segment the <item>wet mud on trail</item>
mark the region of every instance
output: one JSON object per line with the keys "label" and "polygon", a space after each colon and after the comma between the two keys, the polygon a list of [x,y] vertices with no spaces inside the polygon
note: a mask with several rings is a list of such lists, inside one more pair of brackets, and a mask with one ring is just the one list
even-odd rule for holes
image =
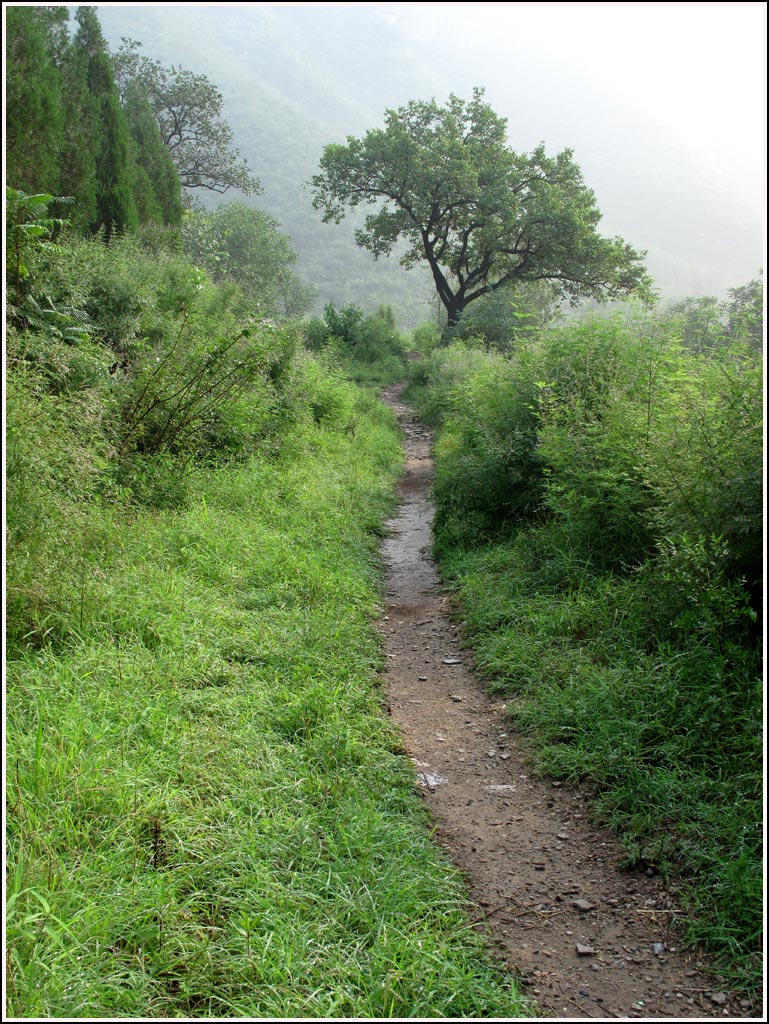
{"label": "wet mud on trail", "polygon": [[435,825],[437,838],[466,877],[472,902],[478,906],[478,917],[539,1014],[547,1017],[668,1019],[689,1018],[752,1019],[751,1005],[728,992],[695,951],[683,949],[673,927],[673,900],[660,878],[619,870],[623,852],[614,836],[591,822],[586,794],[533,775],[526,749],[507,720],[503,703],[489,698],[473,672],[470,653],[464,649],[431,557],[432,434],[400,399],[402,386],[386,390],[383,399],[395,410],[405,434],[406,469],[400,484],[401,504],[382,547],[386,567],[385,616],[381,624],[387,662],[384,679],[390,713],[399,728]]}

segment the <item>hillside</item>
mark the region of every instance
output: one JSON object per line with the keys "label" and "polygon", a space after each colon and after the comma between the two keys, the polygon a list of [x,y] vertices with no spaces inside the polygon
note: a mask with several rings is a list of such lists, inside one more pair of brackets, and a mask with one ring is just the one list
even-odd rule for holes
{"label": "hillside", "polygon": [[[251,201],[278,218],[300,255],[299,273],[320,288],[320,303],[355,301],[370,309],[383,302],[397,304],[405,326],[426,319],[433,288],[426,272],[405,274],[394,259],[375,261],[355,246],[350,218],[337,227],[322,223],[303,184],[316,172],[323,147],[381,123],[383,111],[415,99],[468,94],[474,85],[485,86],[492,106],[508,119],[510,144],[527,152],[544,139],[549,152],[570,147],[597,197],[604,234],[619,234],[648,255],[648,266],[665,299],[701,294],[720,294],[754,276],[762,261],[762,198],[741,171],[737,153],[731,177],[718,167],[704,162],[679,131],[662,122],[662,113],[636,110],[624,100],[625,84],[617,81],[608,94],[601,79],[580,72],[576,55],[567,53],[556,63],[538,58],[542,44],[525,24],[510,38],[489,38],[485,47],[438,18],[418,17],[419,12],[369,7],[240,7],[187,7],[181,19],[177,8],[112,6],[98,9],[104,32],[114,48],[124,35],[141,41],[148,56],[208,75],[221,90],[238,147],[264,185],[264,193]],[[597,49],[595,67],[617,55]],[[477,20],[479,29],[493,17],[486,10]],[[661,55],[671,40],[659,39]]]}
{"label": "hillside", "polygon": [[[105,35],[115,49],[123,36],[141,41],[145,54],[166,63],[182,65],[211,78],[223,93],[225,114],[234,131],[237,146],[265,188],[263,194],[248,201],[276,216],[300,256],[297,273],[320,289],[319,306],[330,301],[339,307],[353,301],[373,310],[381,304],[398,304],[400,322],[412,326],[428,318],[432,284],[426,271],[406,273],[394,258],[376,261],[353,243],[354,224],[349,219],[338,226],[323,224],[304,185],[316,171],[324,145],[344,139],[346,133],[361,132],[381,118],[384,106],[407,99],[411,89],[436,89],[428,75],[415,76],[416,56],[402,50],[402,40],[393,35],[389,41],[381,36],[383,24],[374,13],[359,11],[358,38],[350,45],[349,16],[344,35],[334,29],[341,12],[303,9],[300,19],[292,9],[230,8],[224,19],[217,8],[195,8],[180,22],[169,7],[104,7],[99,11]],[[388,80],[401,85],[384,97],[381,83]],[[367,43],[374,37],[378,44],[374,51]],[[214,205],[222,200],[217,195],[210,200]]]}

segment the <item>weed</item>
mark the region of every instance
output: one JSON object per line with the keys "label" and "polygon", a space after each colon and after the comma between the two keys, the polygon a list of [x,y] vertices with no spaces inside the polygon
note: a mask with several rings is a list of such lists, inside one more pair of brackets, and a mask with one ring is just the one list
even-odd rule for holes
{"label": "weed", "polygon": [[760,364],[738,340],[697,355],[680,347],[670,321],[602,319],[562,326],[508,359],[458,343],[434,353],[415,393],[441,429],[436,449],[436,548],[446,580],[455,587],[477,661],[494,691],[507,696],[517,725],[533,737],[540,769],[568,781],[589,780],[599,794],[597,809],[624,837],[627,867],[651,867],[682,885],[690,908],[689,935],[720,954],[724,970],[748,989],[755,986],[761,920],[761,813],[762,695],[758,630],[761,449]]}
{"label": "weed", "polygon": [[[320,420],[301,406],[275,455],[190,469],[187,502],[171,511],[116,504],[90,508],[90,542],[72,578],[79,600],[59,609],[59,631],[33,647],[19,638],[9,651],[7,704],[9,791],[8,1011],[13,1015],[41,1017],[349,1017],[520,1016],[522,1003],[465,914],[462,882],[431,839],[408,759],[381,708],[375,677],[382,653],[372,623],[379,601],[378,537],[391,504],[401,454],[392,416],[333,373],[324,379],[314,363],[303,379],[339,399]],[[358,421],[354,438],[341,424],[352,413]]]}

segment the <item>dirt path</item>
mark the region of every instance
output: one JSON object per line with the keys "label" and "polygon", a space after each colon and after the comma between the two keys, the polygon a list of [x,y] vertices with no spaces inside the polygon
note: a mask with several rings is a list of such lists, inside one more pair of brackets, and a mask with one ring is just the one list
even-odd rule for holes
{"label": "dirt path", "polygon": [[704,966],[695,954],[680,951],[671,925],[673,905],[660,879],[617,870],[623,853],[613,837],[590,822],[585,796],[532,775],[524,750],[508,725],[502,704],[491,702],[473,673],[469,653],[463,650],[430,556],[432,507],[430,497],[433,470],[430,432],[399,399],[400,389],[392,388],[384,397],[395,409],[406,434],[407,469],[400,486],[402,502],[383,547],[387,567],[386,612],[382,625],[388,663],[385,675],[392,717],[399,725],[437,829],[439,839],[468,878],[471,896],[511,969],[523,980],[525,990],[544,1016],[575,1018],[751,1018],[750,1004],[735,999],[703,971]]}

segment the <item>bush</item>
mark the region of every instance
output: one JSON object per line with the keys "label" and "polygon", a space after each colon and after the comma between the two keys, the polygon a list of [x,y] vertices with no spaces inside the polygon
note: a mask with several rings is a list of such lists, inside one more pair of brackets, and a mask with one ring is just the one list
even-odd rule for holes
{"label": "bush", "polygon": [[544,282],[528,282],[514,287],[508,287],[486,294],[469,305],[462,314],[459,323],[445,332],[445,340],[474,340],[493,350],[509,353],[537,340],[543,329],[558,316],[557,303],[552,287]]}
{"label": "bush", "polygon": [[350,432],[354,432],[354,419],[353,412],[355,401],[354,394],[349,383],[338,368],[328,359],[319,359],[308,355],[297,360],[295,370],[294,387],[302,396],[302,403],[316,425],[321,424]]}
{"label": "bush", "polygon": [[648,449],[649,474],[655,497],[654,527],[659,535],[717,536],[725,542],[724,566],[731,579],[745,579],[758,608],[762,584],[763,536],[763,369],[754,351],[737,342],[700,358],[679,353],[675,362],[667,364],[664,385],[666,391]]}
{"label": "bush", "polygon": [[424,355],[428,355],[441,344],[441,331],[437,324],[433,323],[426,323],[416,328],[415,328],[412,334],[412,347],[417,351]]}
{"label": "bush", "polygon": [[436,548],[442,557],[444,573],[457,584],[477,665],[489,675],[494,690],[517,698],[510,705],[518,725],[535,736],[541,769],[560,778],[589,780],[598,788],[600,810],[622,834],[629,867],[639,866],[682,877],[692,906],[691,937],[709,944],[752,984],[760,949],[762,697],[759,626],[762,534],[762,367],[750,340],[720,338],[697,353],[682,344],[680,321],[632,316],[581,320],[549,332],[527,351],[506,358],[456,343],[427,360],[423,404],[441,428],[436,448]]}
{"label": "bush", "polygon": [[439,545],[444,534],[449,542],[480,540],[496,533],[510,521],[531,516],[539,506],[542,481],[542,466],[537,450],[537,411],[539,390],[532,363],[523,354],[516,362],[457,342],[433,353],[425,368],[429,386],[423,405],[428,416],[443,425],[436,448],[437,460],[435,487],[437,506],[435,526]]}

